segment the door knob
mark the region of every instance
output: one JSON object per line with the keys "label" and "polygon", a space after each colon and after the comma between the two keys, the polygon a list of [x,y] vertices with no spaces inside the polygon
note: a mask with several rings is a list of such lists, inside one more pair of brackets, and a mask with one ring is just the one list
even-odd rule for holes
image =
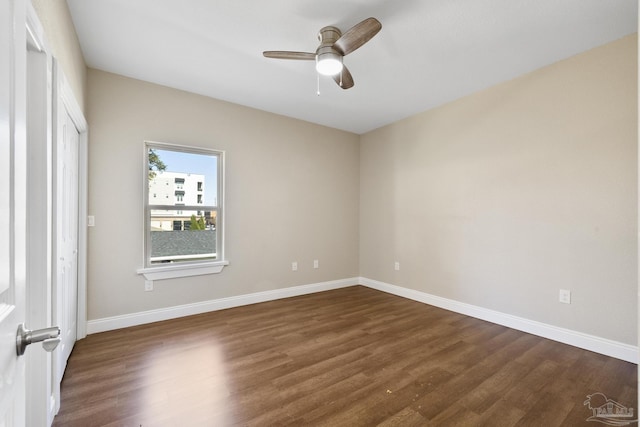
{"label": "door knob", "polygon": [[61,341],[60,336],[60,327],[53,327],[36,330],[30,330],[25,328],[24,324],[19,324],[17,332],[16,343],[17,355],[19,356],[24,355],[27,345],[37,342],[43,342],[43,348],[48,352],[53,351]]}

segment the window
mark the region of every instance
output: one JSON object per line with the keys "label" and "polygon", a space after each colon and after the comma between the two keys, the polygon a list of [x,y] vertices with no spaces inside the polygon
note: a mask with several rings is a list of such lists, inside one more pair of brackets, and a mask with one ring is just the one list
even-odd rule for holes
{"label": "window", "polygon": [[[145,142],[145,161],[144,192],[145,202],[144,217],[145,231],[144,254],[144,268],[137,270],[149,280],[205,274],[216,273],[222,270],[223,266],[228,264],[223,255],[223,205],[224,153],[220,151],[153,142]],[[167,196],[159,200],[154,196],[161,191]],[[176,197],[166,201],[172,192]]]}

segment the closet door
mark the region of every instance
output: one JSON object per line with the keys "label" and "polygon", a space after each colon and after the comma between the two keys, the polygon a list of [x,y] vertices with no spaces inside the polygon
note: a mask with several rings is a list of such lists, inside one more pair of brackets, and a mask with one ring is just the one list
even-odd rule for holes
{"label": "closet door", "polygon": [[61,331],[61,341],[57,364],[58,372],[58,379],[62,379],[67,362],[77,338],[78,286],[78,258],[79,178],[78,150],[79,146],[79,133],[72,119],[66,110],[62,110],[59,116],[56,150],[56,186],[55,190],[56,208],[56,240],[57,250],[56,299],[56,315]]}

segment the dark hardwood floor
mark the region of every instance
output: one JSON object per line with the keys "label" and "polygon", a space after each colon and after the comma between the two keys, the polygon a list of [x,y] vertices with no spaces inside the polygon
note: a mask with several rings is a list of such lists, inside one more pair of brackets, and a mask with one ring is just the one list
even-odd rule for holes
{"label": "dark hardwood floor", "polygon": [[586,421],[594,412],[582,404],[591,393],[600,392],[624,406],[635,408],[637,400],[637,365],[363,287],[359,286],[247,306],[93,335],[78,342],[70,358],[62,386],[62,406],[53,426],[144,426],[277,426],[312,425],[335,426],[573,426],[605,424]]}

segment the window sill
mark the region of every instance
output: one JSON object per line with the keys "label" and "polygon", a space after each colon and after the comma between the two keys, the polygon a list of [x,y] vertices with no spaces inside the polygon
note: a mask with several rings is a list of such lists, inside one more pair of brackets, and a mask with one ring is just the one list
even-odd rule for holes
{"label": "window sill", "polygon": [[138,274],[144,275],[146,280],[160,280],[187,277],[201,275],[216,274],[221,272],[225,266],[229,265],[229,261],[225,260],[198,264],[192,264],[176,265],[153,267],[141,268],[137,270]]}

